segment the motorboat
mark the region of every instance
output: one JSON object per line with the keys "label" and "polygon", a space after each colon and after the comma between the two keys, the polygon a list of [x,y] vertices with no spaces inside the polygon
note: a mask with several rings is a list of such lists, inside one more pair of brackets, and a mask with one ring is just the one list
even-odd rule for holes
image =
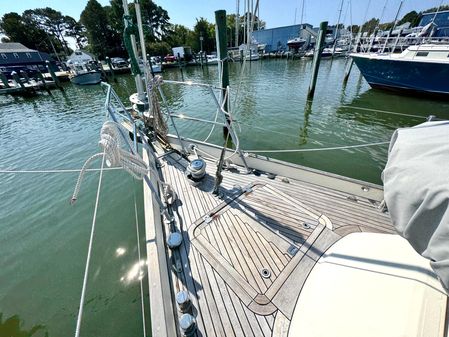
{"label": "motorboat", "polygon": [[449,84],[447,80],[449,77],[449,45],[437,44],[421,44],[423,45],[410,46],[406,50],[399,54],[391,54],[374,53],[358,54],[354,53],[350,55],[371,87],[397,91],[421,93],[439,95],[445,95],[449,94]]}
{"label": "motorboat", "polygon": [[94,62],[87,62],[83,63],[73,62],[70,59],[67,63],[70,70],[70,74],[69,77],[71,82],[78,85],[88,85],[97,84],[101,82],[101,73],[97,66]]}
{"label": "motorboat", "polygon": [[295,50],[302,48],[306,42],[306,40],[300,37],[296,37],[296,38],[291,39],[287,41],[287,46],[293,49],[297,49]]}

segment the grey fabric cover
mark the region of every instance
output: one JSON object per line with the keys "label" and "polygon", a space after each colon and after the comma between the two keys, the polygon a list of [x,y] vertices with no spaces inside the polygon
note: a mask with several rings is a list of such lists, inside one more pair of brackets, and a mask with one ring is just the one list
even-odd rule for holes
{"label": "grey fabric cover", "polygon": [[432,267],[447,291],[449,287],[449,122],[427,122],[412,128],[399,129],[394,133],[390,144],[388,160],[382,177],[384,182],[384,198],[394,225],[398,233],[410,242],[414,249],[423,256],[429,259]]}

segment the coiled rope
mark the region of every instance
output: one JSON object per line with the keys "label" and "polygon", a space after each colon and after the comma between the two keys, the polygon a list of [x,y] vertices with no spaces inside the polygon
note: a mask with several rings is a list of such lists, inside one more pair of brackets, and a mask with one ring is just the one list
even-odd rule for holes
{"label": "coiled rope", "polygon": [[82,180],[89,164],[93,161],[101,157],[104,153],[106,165],[109,167],[121,167],[131,174],[135,178],[141,180],[148,172],[148,165],[141,159],[139,155],[131,153],[122,149],[122,143],[119,139],[127,139],[123,142],[132,149],[132,145],[129,139],[121,137],[120,130],[126,133],[129,131],[120,124],[110,121],[106,121],[103,125],[100,134],[99,146],[103,148],[103,153],[97,153],[86,160],[80,172],[71,200],[72,205],[77,200]]}

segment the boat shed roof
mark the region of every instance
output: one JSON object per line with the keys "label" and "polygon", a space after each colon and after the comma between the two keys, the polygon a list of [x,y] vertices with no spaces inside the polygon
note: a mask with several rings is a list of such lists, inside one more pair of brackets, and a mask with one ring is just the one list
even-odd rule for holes
{"label": "boat shed roof", "polygon": [[0,52],[36,52],[38,51],[34,50],[28,48],[22,44],[20,43],[13,42],[10,42],[6,43],[0,43]]}

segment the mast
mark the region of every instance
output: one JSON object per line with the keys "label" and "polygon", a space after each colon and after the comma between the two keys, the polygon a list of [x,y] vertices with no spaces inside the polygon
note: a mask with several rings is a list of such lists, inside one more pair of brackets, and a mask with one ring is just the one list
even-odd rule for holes
{"label": "mast", "polygon": [[[133,77],[135,77],[136,88],[137,88],[138,99],[143,102],[145,100],[145,96],[143,84],[142,79],[140,74],[137,74]],[[131,34],[130,36],[132,48],[135,58],[138,55],[137,50],[136,38],[134,34]],[[129,17],[129,10],[127,0],[122,0],[124,10],[124,14]]]}
{"label": "mast", "polygon": [[339,30],[339,26],[341,17],[342,10],[344,2],[344,0],[341,0],[341,4],[340,7],[339,12],[336,29],[335,28],[334,42],[332,56],[332,58],[335,52],[337,41],[338,34]]}
{"label": "mast", "polygon": [[301,19],[300,23],[302,27],[303,22],[304,10],[305,0],[302,1],[301,15]]}
{"label": "mast", "polygon": [[238,0],[236,0],[236,9],[235,26],[235,47],[238,47],[239,45],[239,30],[240,22],[239,13],[240,1]]}
{"label": "mast", "polygon": [[404,0],[401,0],[399,7],[394,20],[394,24],[392,28],[390,30],[388,34],[384,45],[382,49],[382,53],[383,53],[386,47],[391,34],[396,26],[397,24],[399,15],[403,4]]}
{"label": "mast", "polygon": [[247,18],[247,1],[249,0],[244,0],[244,8],[243,25],[243,44],[246,44],[246,40]]}

